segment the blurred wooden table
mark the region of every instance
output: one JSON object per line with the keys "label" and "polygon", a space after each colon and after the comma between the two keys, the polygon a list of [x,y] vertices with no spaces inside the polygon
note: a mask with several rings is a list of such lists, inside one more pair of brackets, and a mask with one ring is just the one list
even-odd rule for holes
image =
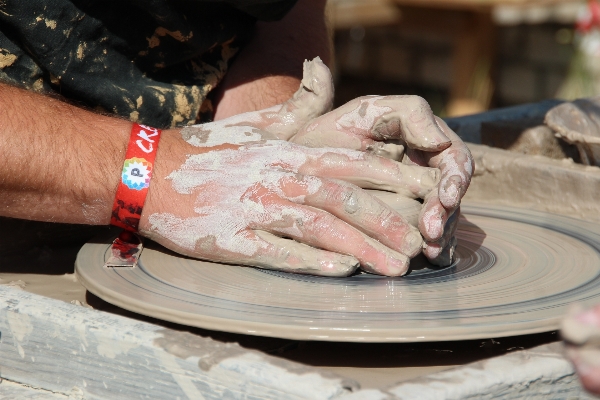
{"label": "blurred wooden table", "polygon": [[540,7],[550,7],[567,2],[580,2],[584,0],[332,0],[337,8],[344,7],[343,18],[339,18],[335,25],[342,28],[352,26],[352,20],[357,21],[356,26],[365,24],[369,26],[397,24],[400,28],[418,32],[432,32],[451,38],[454,44],[452,66],[452,84],[450,88],[450,99],[446,107],[447,115],[452,117],[482,112],[489,108],[494,90],[494,64],[496,52],[496,36],[497,26],[493,18],[495,8],[508,6],[521,8]]}
{"label": "blurred wooden table", "polygon": [[402,16],[400,24],[416,29],[429,29],[453,37],[454,45],[452,66],[453,76],[447,112],[448,116],[458,116],[481,112],[488,109],[494,92],[494,65],[496,50],[496,24],[493,19],[494,8],[501,6],[525,7],[553,6],[566,0],[391,0],[400,7]]}

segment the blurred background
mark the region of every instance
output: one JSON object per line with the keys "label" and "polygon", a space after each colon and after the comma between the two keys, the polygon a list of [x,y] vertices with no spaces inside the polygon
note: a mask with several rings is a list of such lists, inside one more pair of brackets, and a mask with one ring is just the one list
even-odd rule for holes
{"label": "blurred background", "polygon": [[336,106],[359,96],[369,94],[417,94],[427,99],[436,114],[445,117],[466,115],[496,108],[534,102],[550,98],[572,99],[600,94],[595,65],[600,66],[600,35],[595,27],[600,26],[600,8],[598,1],[566,0],[330,0],[328,12],[334,34],[335,52]]}

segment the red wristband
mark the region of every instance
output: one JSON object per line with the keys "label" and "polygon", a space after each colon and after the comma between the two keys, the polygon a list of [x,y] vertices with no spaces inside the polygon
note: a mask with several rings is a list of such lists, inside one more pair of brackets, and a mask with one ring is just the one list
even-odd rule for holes
{"label": "red wristband", "polygon": [[117,189],[111,217],[111,224],[133,232],[137,232],[142,211],[150,183],[161,131],[147,126],[134,123],[131,132],[121,176],[121,180]]}

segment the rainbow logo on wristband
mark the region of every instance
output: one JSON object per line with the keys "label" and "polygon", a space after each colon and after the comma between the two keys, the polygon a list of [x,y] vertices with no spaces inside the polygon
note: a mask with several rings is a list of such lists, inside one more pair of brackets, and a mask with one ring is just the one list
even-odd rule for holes
{"label": "rainbow logo on wristband", "polygon": [[124,161],[124,166],[122,172],[122,181],[128,188],[136,190],[142,190],[148,188],[150,182],[152,170],[152,164],[149,162],[142,158],[133,157]]}

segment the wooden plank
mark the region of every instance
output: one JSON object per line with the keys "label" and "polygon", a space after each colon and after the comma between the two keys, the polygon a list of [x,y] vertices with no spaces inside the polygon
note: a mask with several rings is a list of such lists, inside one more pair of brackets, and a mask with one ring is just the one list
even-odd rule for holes
{"label": "wooden plank", "polygon": [[21,400],[25,399],[30,400],[67,400],[77,398],[77,393],[71,393],[72,397],[56,393],[42,389],[34,388],[9,381],[5,379],[0,382],[0,400]]}
{"label": "wooden plank", "polygon": [[203,399],[239,398],[250,399],[331,399],[359,386],[355,382],[305,366],[242,348],[238,344],[222,343],[188,333],[171,330],[158,326],[27,293],[17,289],[0,286],[0,373],[4,379],[68,396],[80,391],[83,398]]}
{"label": "wooden plank", "polygon": [[520,351],[478,362],[454,369],[434,374],[388,388],[388,392],[400,399],[444,400],[449,399],[529,399],[592,399],[582,388],[569,361],[562,356],[562,344],[556,343],[524,351]]}

